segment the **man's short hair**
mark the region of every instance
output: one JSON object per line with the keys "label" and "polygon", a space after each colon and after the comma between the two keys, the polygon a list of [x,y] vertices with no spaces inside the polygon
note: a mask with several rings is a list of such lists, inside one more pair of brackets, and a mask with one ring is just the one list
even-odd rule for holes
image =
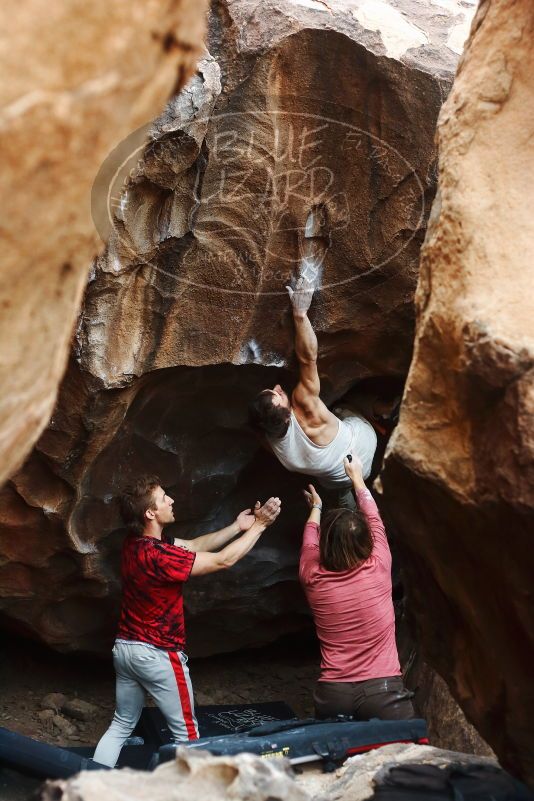
{"label": "man's short hair", "polygon": [[319,546],[320,554],[320,564],[324,569],[334,572],[339,572],[353,569],[370,557],[373,547],[373,540],[365,517],[360,510],[351,510],[346,508],[330,509],[325,515],[322,522]]}
{"label": "man's short hair", "polygon": [[289,426],[291,411],[289,408],[274,405],[272,401],[272,393],[264,391],[259,393],[249,406],[249,420],[252,428],[270,437],[277,438],[283,438],[287,432]]}
{"label": "man's short hair", "polygon": [[135,533],[139,535],[143,534],[144,528],[146,523],[145,512],[149,509],[156,509],[153,494],[155,489],[161,485],[160,479],[156,476],[152,475],[148,475],[140,478],[123,490],[123,492],[120,497],[120,508],[122,517],[126,526]]}

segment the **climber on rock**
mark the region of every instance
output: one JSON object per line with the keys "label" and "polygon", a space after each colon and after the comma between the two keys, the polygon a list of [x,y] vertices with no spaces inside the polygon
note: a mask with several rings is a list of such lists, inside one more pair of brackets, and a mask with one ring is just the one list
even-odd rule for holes
{"label": "climber on rock", "polygon": [[351,410],[337,410],[339,416],[330,411],[320,397],[320,381],[317,366],[318,345],[316,336],[308,316],[315,284],[304,275],[299,278],[294,289],[287,287],[292,305],[295,333],[295,348],[299,366],[299,381],[290,398],[278,383],[271,389],[264,389],[250,405],[249,413],[251,425],[266,438],[266,442],[274,454],[288,470],[314,477],[331,494],[333,505],[355,508],[352,486],[343,467],[343,459],[347,453],[355,452],[362,462],[364,478],[369,478],[377,445],[377,436],[373,427],[364,417]]}
{"label": "climber on rock", "polygon": [[352,716],[359,720],[380,719],[410,719],[415,717],[410,694],[404,687],[395,640],[395,620],[392,600],[391,555],[383,523],[375,502],[363,479],[361,464],[355,455],[351,454],[352,462],[345,458],[342,466],[354,489],[359,507],[358,511],[341,508],[327,511],[321,524],[322,500],[312,484],[305,494],[310,508],[310,513],[304,531],[300,556],[299,577],[312,612],[321,649],[321,671],[314,695],[316,717],[327,718],[343,715]]}
{"label": "climber on rock", "polygon": [[257,502],[255,508],[242,511],[231,525],[219,531],[188,540],[175,539],[173,544],[162,543],[162,533],[165,526],[174,522],[173,500],[165,491],[156,477],[143,477],[120,498],[123,519],[129,530],[123,545],[121,573],[123,585],[122,604],[117,636],[113,650],[113,658],[116,675],[116,710],[112,723],[98,743],[93,762],[113,767],[116,763],[123,745],[137,724],[145,702],[145,691],[149,692],[166,719],[170,730],[177,742],[198,739],[192,689],[185,651],[185,633],[182,592],[183,584],[191,576],[203,575],[231,567],[250,551],[266,528],[279,516],[281,505],[279,498],[272,497],[262,506]]}

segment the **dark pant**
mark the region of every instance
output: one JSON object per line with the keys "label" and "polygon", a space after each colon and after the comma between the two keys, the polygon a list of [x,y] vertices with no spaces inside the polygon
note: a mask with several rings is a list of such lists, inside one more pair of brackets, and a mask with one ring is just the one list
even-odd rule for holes
{"label": "dark pant", "polygon": [[318,681],[314,692],[315,713],[317,718],[327,718],[342,715],[351,716],[358,720],[369,720],[373,718],[398,720],[415,718],[415,714],[411,700],[414,694],[406,690],[401,676],[372,679],[358,682],[330,682]]}
{"label": "dark pant", "polygon": [[349,486],[338,490],[330,490],[320,487],[319,492],[323,501],[323,504],[326,510],[342,508],[349,509],[353,511],[358,509],[352,486]]}

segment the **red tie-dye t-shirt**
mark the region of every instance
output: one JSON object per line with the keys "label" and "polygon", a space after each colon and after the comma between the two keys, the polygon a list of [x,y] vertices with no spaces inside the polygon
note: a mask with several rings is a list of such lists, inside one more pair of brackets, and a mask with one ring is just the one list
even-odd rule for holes
{"label": "red tie-dye t-shirt", "polygon": [[121,568],[123,587],[121,612],[117,636],[121,639],[146,642],[168,651],[185,650],[185,633],[182,590],[184,582],[189,578],[196,554],[182,547],[166,544],[155,538],[130,534],[126,537],[123,547]]}

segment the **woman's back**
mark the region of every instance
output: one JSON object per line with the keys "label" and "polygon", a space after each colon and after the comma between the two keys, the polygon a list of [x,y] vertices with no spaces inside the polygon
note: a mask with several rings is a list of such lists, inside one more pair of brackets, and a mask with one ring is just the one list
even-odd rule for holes
{"label": "woman's back", "polygon": [[321,681],[340,682],[354,682],[387,676],[397,676],[401,674],[395,639],[395,623],[391,592],[391,557],[383,524],[374,500],[367,489],[357,491],[358,504],[367,521],[373,541],[372,555],[356,568],[339,572],[328,571],[321,567],[319,559],[319,545],[320,529],[316,523],[309,522],[305,528],[300,560],[300,579],[312,610],[321,647]]}

